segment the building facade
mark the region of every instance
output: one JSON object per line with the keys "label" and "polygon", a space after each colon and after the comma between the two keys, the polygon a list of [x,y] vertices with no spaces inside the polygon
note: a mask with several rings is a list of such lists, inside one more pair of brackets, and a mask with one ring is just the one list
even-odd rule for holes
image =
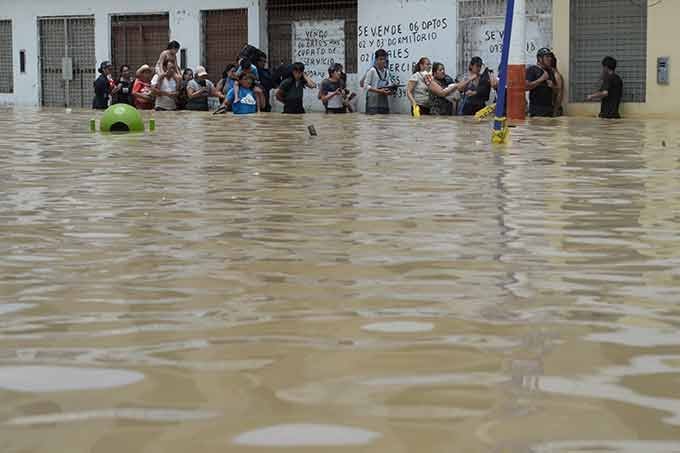
{"label": "building facade", "polygon": [[[560,69],[566,80],[566,110],[569,115],[592,116],[599,112],[599,104],[585,102],[585,94],[597,90],[601,59],[608,54],[618,60],[618,70],[624,82],[624,102],[621,113],[627,117],[680,117],[680,91],[673,88],[680,87],[680,74],[673,71],[672,62],[680,59],[680,50],[674,43],[671,32],[676,18],[680,17],[680,2],[669,0],[553,0],[553,39],[555,51],[560,57]],[[659,77],[659,62],[662,66],[662,78]]]}
{"label": "building facade", "polygon": [[[225,64],[233,61],[240,48],[247,42],[268,52],[272,65],[299,60],[305,62],[311,73],[320,81],[331,61],[344,64],[352,88],[359,91],[359,79],[371,65],[374,50],[382,47],[389,51],[393,82],[404,86],[414,64],[422,55],[445,64],[450,75],[463,74],[470,57],[479,55],[496,71],[500,58],[505,0],[384,0],[380,2],[369,0],[203,0],[200,5],[174,0],[145,0],[113,2],[68,0],[33,0],[24,3],[0,0],[0,104],[89,107],[97,64],[110,59],[116,67],[124,63],[134,68],[144,63],[152,65],[170,39],[181,42],[180,62],[185,67],[206,66],[213,80],[219,78]],[[595,115],[598,105],[584,102],[585,94],[597,88],[601,58],[608,54],[617,58],[626,89],[624,112],[627,116],[680,114],[680,104],[671,91],[677,77],[668,63],[677,51],[669,38],[670,21],[680,13],[680,2],[659,0],[527,0],[525,62],[532,64],[539,47],[554,47],[567,87],[567,114]],[[667,79],[657,81],[657,58],[667,56]],[[393,102],[393,111],[408,111],[404,87]],[[320,108],[314,92],[308,93],[307,105],[312,110]]]}

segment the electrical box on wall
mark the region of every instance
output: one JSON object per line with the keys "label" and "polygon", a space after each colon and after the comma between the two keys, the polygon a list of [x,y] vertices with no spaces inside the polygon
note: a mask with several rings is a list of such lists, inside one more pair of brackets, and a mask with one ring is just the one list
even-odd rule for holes
{"label": "electrical box on wall", "polygon": [[658,57],[657,62],[657,83],[663,85],[668,85],[670,82],[669,69],[669,63],[670,57]]}

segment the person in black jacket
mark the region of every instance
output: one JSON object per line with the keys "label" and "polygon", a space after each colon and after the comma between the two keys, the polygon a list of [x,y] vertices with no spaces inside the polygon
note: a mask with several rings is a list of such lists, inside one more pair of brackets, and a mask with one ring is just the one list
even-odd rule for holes
{"label": "person in black jacket", "polygon": [[104,110],[108,108],[111,89],[110,83],[113,66],[108,60],[101,63],[99,70],[100,76],[94,81],[94,87],[95,95],[93,101],[93,109]]}
{"label": "person in black jacket", "polygon": [[270,100],[271,90],[275,88],[273,77],[270,71],[267,67],[267,59],[265,55],[260,55],[256,62],[256,66],[258,71],[260,87],[264,94],[264,106],[262,111],[267,112],[271,112],[271,104]]}

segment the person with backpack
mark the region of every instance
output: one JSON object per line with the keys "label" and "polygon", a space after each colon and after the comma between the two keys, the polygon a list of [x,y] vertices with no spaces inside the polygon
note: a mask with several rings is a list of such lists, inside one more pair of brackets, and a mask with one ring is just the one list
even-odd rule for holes
{"label": "person with backpack", "polygon": [[490,69],[484,67],[483,60],[477,56],[472,58],[468,67],[469,71],[463,82],[460,86],[461,98],[458,108],[458,114],[465,116],[472,116],[485,107],[490,97],[491,89],[497,86],[497,82]]}
{"label": "person with backpack", "polygon": [[364,80],[364,86],[366,90],[366,114],[370,115],[381,114],[390,114],[389,97],[393,95],[394,91],[389,89],[390,84],[387,63],[388,53],[383,49],[379,49],[375,54],[375,63],[366,74]]}

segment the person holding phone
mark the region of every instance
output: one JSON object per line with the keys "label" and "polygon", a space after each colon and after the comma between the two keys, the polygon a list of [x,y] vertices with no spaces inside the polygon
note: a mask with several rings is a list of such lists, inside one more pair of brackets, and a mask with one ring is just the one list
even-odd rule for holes
{"label": "person holding phone", "polygon": [[209,111],[209,97],[216,97],[224,100],[224,94],[218,91],[212,82],[208,78],[208,74],[206,70],[203,66],[198,66],[196,69],[194,79],[187,84],[187,89],[188,101],[186,107],[187,110],[194,111]]}
{"label": "person holding phone", "polygon": [[342,80],[342,65],[335,63],[329,67],[328,71],[329,77],[321,82],[319,93],[319,98],[325,107],[326,113],[335,114],[339,114],[346,113],[347,111],[344,100],[344,84]]}
{"label": "person holding phone", "polygon": [[486,107],[486,105],[490,98],[492,88],[497,88],[498,82],[489,68],[485,68],[481,57],[476,56],[471,59],[468,69],[469,71],[463,82],[460,86],[461,98],[459,105],[459,115],[468,116],[473,116],[478,112]]}
{"label": "person holding phone", "polygon": [[529,115],[532,117],[553,117],[555,112],[555,107],[554,105],[555,97],[553,92],[556,87],[555,77],[552,70],[552,62],[553,54],[551,50],[546,48],[541,48],[537,54],[537,64],[529,67],[526,72],[526,90],[530,92],[529,99]]}

